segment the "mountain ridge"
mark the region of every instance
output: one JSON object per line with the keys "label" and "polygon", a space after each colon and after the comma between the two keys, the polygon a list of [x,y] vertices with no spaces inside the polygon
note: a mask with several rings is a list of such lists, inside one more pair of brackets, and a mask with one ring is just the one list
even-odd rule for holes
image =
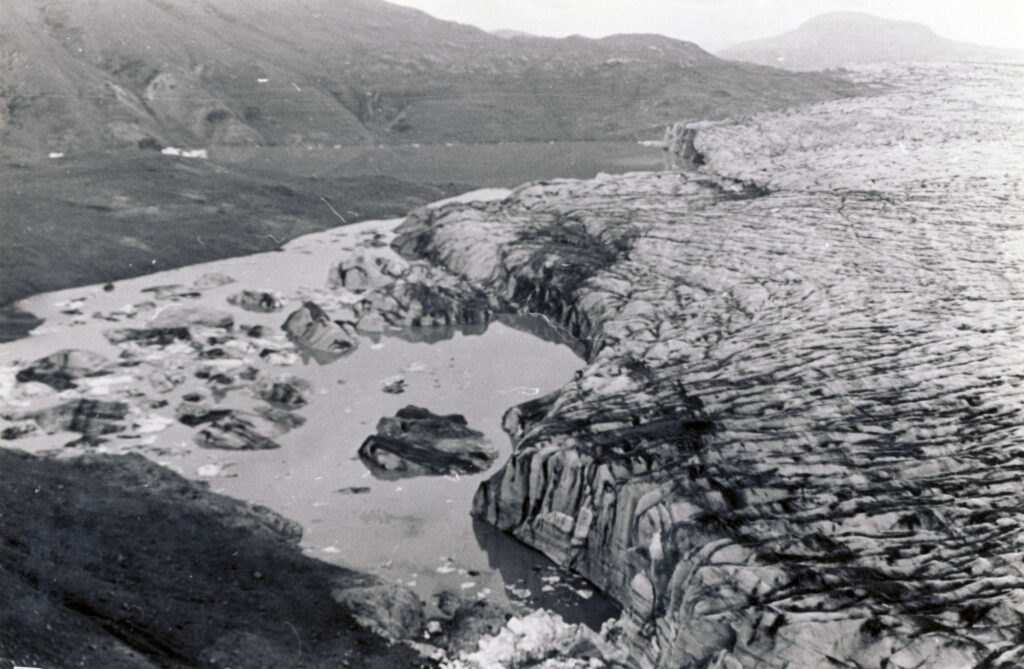
{"label": "mountain ridge", "polygon": [[122,147],[145,141],[177,145],[246,144],[334,144],[635,138],[679,117],[708,117],[852,94],[851,85],[826,78],[802,78],[721,61],[695,44],[660,36],[614,36],[597,40],[579,37],[509,40],[473,27],[436,19],[425,13],[375,0],[355,0],[340,4],[317,0],[255,0],[251,3],[200,1],[184,3],[165,0],[55,0],[8,0],[0,19],[4,105],[0,109],[5,148],[39,152]]}
{"label": "mountain ridge", "polygon": [[720,57],[732,60],[783,68],[793,71],[814,71],[860,64],[888,62],[985,61],[1007,61],[1016,62],[1024,60],[1024,52],[954,41],[941,37],[925,24],[884,18],[862,12],[842,11],[822,14],[809,19],[793,30],[770,37],[742,42],[717,53]]}

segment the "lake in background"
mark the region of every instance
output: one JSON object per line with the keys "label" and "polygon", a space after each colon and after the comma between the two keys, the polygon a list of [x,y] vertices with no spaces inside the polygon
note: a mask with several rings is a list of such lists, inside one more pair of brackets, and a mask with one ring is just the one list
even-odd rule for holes
{"label": "lake in background", "polygon": [[383,175],[415,181],[468,183],[480,187],[514,187],[526,182],[559,178],[589,179],[602,172],[613,173],[662,169],[662,151],[633,142],[580,142],[405,145],[345,146],[338,147],[314,145],[278,147],[214,147],[210,153],[211,159],[224,164],[235,164],[270,173],[285,171],[306,177]]}

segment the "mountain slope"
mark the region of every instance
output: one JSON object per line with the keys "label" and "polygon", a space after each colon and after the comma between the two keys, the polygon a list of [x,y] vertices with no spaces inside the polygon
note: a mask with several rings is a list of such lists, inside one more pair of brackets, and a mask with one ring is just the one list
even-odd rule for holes
{"label": "mountain slope", "polygon": [[658,36],[511,40],[377,0],[225,0],[5,0],[0,17],[4,147],[36,152],[129,146],[147,138],[175,145],[474,141],[634,138],[663,123],[685,117],[710,117],[848,94],[848,86],[829,79],[800,77],[723,62],[694,45]]}
{"label": "mountain slope", "polygon": [[868,14],[855,12],[834,12],[812,18],[794,30],[774,37],[741,43],[719,53],[722,58],[801,71],[818,70],[849,65],[882,62],[987,61],[1021,61],[1024,57],[1021,52],[952,41],[939,36],[923,24],[885,19]]}

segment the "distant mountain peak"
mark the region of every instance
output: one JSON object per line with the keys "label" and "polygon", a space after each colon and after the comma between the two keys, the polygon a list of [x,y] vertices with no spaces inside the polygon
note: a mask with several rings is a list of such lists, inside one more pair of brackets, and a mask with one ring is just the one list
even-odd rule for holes
{"label": "distant mountain peak", "polygon": [[1016,62],[1024,59],[1024,54],[1011,50],[957,42],[939,36],[929,27],[921,23],[889,19],[862,12],[838,11],[812,17],[793,30],[777,36],[741,43],[719,53],[720,57],[800,71],[825,69],[844,66],[880,62],[982,61],[1004,60]]}
{"label": "distant mountain peak", "polygon": [[510,29],[500,29],[491,31],[491,34],[506,39],[531,39],[537,37],[537,36],[527,32]]}

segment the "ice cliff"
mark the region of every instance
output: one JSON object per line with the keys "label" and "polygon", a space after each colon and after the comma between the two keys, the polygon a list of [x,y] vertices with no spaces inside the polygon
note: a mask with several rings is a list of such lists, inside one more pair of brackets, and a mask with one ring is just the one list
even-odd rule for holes
{"label": "ice cliff", "polygon": [[833,102],[701,129],[693,142],[707,162],[697,173],[644,173],[528,184],[501,202],[444,206],[410,215],[394,245],[405,257],[430,260],[463,281],[495,310],[542,313],[584,342],[589,366],[557,392],[511,409],[504,421],[516,447],[510,461],[477,491],[475,514],[584,575],[623,604],[630,665],[639,667],[1014,666],[1024,661],[1021,632],[1024,609],[1024,420],[1024,231],[1022,224],[1024,127],[1019,121],[1024,98],[1014,66],[976,65],[872,69],[856,75],[881,86],[877,96]]}

